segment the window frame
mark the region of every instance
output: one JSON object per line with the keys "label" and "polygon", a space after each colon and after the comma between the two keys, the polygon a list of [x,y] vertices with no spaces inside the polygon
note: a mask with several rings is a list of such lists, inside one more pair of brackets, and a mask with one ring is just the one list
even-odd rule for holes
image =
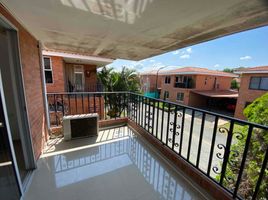
{"label": "window frame", "polygon": [[[253,90],[257,90],[268,91],[268,87],[267,89],[262,89],[260,88],[261,82],[263,78],[268,78],[268,76],[251,76],[250,79],[248,89]],[[259,79],[258,86],[257,88],[253,88],[251,87],[251,83],[253,78],[258,78]]]}
{"label": "window frame", "polygon": [[[171,76],[165,76],[165,84],[170,84],[171,82]],[[167,80],[168,80],[168,81],[167,82]]]}
{"label": "window frame", "polygon": [[[46,85],[47,84],[54,84],[54,77],[53,72],[52,61],[51,57],[47,56],[43,56],[44,68],[44,72]],[[46,77],[46,73],[45,72],[48,71],[50,72],[51,71],[52,82],[51,83],[47,83],[46,79],[47,81]],[[44,62],[45,58],[48,58],[50,62],[50,69],[46,69],[45,66],[45,60]]]}
{"label": "window frame", "polygon": [[[164,91],[164,99],[169,99],[169,95],[169,91]],[[168,95],[166,95],[167,93]]]}
{"label": "window frame", "polygon": [[261,85],[263,79],[268,79],[268,76],[265,76],[261,77],[259,85],[259,91],[260,90],[268,91],[268,86],[267,89],[263,89],[261,87],[260,89]]}
{"label": "window frame", "polygon": [[[184,83],[184,76],[182,75],[179,75],[175,76],[175,83]],[[180,78],[182,79],[177,81],[177,79],[178,79]]]}
{"label": "window frame", "polygon": [[[81,90],[77,90],[77,89],[76,87],[75,90],[80,91],[84,91],[85,89],[85,78],[84,65],[73,65],[74,69],[73,73],[74,75],[74,82],[75,88],[76,86],[76,74],[81,74],[82,76],[82,81]],[[79,70],[77,69],[80,68]]]}
{"label": "window frame", "polygon": [[[180,102],[184,102],[184,92],[177,92],[176,99],[176,101]],[[182,97],[182,100],[178,99],[178,94],[182,95],[179,97]]]}

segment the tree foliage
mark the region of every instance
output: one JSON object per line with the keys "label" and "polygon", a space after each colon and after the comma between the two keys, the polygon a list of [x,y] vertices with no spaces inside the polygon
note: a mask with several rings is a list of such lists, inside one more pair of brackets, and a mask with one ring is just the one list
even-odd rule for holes
{"label": "tree foliage", "polygon": [[140,87],[139,82],[139,78],[137,73],[134,69],[130,69],[126,67],[122,67],[122,71],[118,72],[116,71],[112,68],[103,67],[103,69],[98,73],[98,77],[104,86],[105,90],[110,92],[119,91],[127,91],[138,92]]}
{"label": "tree foliage", "polygon": [[233,79],[231,82],[231,89],[239,89],[239,85],[236,79]]}
{"label": "tree foliage", "polygon": [[[238,191],[241,196],[246,199],[251,199],[255,189],[256,183],[257,182],[262,165],[265,154],[267,150],[268,144],[268,132],[262,129],[254,128],[252,133],[251,140],[247,154],[247,158],[239,189]],[[241,131],[242,137],[234,144],[232,146],[229,160],[231,164],[227,165],[226,177],[234,181],[230,183],[226,181],[224,183],[229,189],[234,189],[236,181],[240,168],[246,140],[248,135],[248,126],[244,126]],[[268,92],[266,94],[257,99],[251,104],[247,106],[244,110],[244,114],[248,121],[256,123],[263,125],[268,125]],[[266,199],[268,196],[268,170],[266,169],[264,178],[263,178],[258,195],[258,199]]]}
{"label": "tree foliage", "polygon": [[234,71],[234,70],[230,68],[226,68],[222,70],[224,71],[223,72],[233,73]]}
{"label": "tree foliage", "polygon": [[[134,69],[130,69],[126,67],[122,67],[122,71],[118,72],[116,71],[112,68],[103,67],[103,69],[99,72],[98,73],[98,78],[102,83],[104,87],[106,92],[128,91],[135,92],[139,92],[140,85],[139,84],[139,78],[137,73]],[[111,117],[120,117],[122,112],[123,112],[126,107],[126,102],[125,95],[123,94],[118,93],[115,93],[111,94],[107,94],[106,97],[106,101],[105,101],[109,109],[107,114]]]}

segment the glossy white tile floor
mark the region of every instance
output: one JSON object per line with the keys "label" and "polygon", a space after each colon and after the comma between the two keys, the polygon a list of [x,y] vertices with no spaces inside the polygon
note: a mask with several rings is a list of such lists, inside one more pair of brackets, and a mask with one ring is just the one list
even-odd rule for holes
{"label": "glossy white tile floor", "polygon": [[191,199],[205,199],[204,195],[200,193],[154,151],[148,147],[150,145],[137,136],[127,127],[122,127],[99,132],[99,136],[95,138],[80,139],[67,142],[61,139],[56,139],[50,142],[49,147],[46,152],[38,162],[38,168],[34,173],[32,181],[24,197],[25,200],[52,200],[56,199],[61,200],[80,200],[84,199],[97,200],[145,200],[166,199],[170,200]]}

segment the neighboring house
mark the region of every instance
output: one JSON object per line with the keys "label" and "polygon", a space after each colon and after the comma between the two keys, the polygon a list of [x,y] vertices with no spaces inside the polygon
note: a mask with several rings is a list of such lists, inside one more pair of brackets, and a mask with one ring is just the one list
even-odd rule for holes
{"label": "neighboring house", "polygon": [[[50,114],[50,120],[52,121],[52,125],[59,124],[61,119],[63,115],[63,109],[64,107],[64,112],[68,112],[68,114],[78,114],[95,112],[99,113],[100,118],[102,118],[104,114],[103,98],[99,98],[97,95],[93,96],[89,94],[81,94],[81,92],[99,92],[103,90],[102,85],[98,82],[97,77],[97,68],[111,63],[114,60],[99,57],[89,56],[59,52],[47,51],[43,51],[44,70],[45,76],[46,87],[47,93],[51,93],[48,99],[49,103],[49,108],[52,112]],[[70,97],[63,95],[52,95],[58,93],[63,93],[65,92],[74,93],[74,95]],[[55,115],[55,110],[57,110],[57,114]]]}
{"label": "neighboring house", "polygon": [[206,69],[207,68],[187,67],[172,70],[168,70],[160,72],[161,80],[161,93],[160,98],[175,102],[178,102],[187,105],[217,111],[229,111],[234,112],[236,103],[236,100],[238,96],[238,91],[230,90],[231,82],[237,75],[230,73]]}
{"label": "neighboring house", "polygon": [[47,51],[43,51],[43,56],[45,69],[46,88],[48,93],[55,92],[91,92],[102,91],[102,85],[98,82],[97,77],[97,68],[111,63],[114,60],[105,58],[75,54]]}
{"label": "neighboring house", "polygon": [[147,94],[160,93],[161,87],[161,82],[162,84],[161,77],[159,76],[157,76],[157,72],[156,71],[153,71],[149,72],[144,72],[140,74],[140,82],[141,90],[145,95]]}
{"label": "neighboring house", "polygon": [[245,116],[243,115],[243,111],[245,107],[251,103],[257,98],[268,92],[268,66],[263,66],[259,67],[245,68],[235,72],[236,73],[240,74],[241,80],[241,82],[239,92],[239,97],[237,101],[236,109],[235,113],[235,117],[242,119],[245,119]]}

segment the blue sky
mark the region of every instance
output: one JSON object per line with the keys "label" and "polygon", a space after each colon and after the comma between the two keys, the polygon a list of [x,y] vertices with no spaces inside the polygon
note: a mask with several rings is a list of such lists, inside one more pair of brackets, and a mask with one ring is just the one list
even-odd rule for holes
{"label": "blue sky", "polygon": [[[139,61],[134,61],[118,59],[108,66],[120,70],[124,66],[134,68],[139,72],[152,70],[164,66],[175,66],[182,67],[186,66],[201,67],[217,70],[221,70],[227,67],[229,68],[244,67],[250,67],[268,65],[268,26],[260,28],[234,34],[185,48],[152,57]],[[170,69],[176,67],[169,67]]]}

